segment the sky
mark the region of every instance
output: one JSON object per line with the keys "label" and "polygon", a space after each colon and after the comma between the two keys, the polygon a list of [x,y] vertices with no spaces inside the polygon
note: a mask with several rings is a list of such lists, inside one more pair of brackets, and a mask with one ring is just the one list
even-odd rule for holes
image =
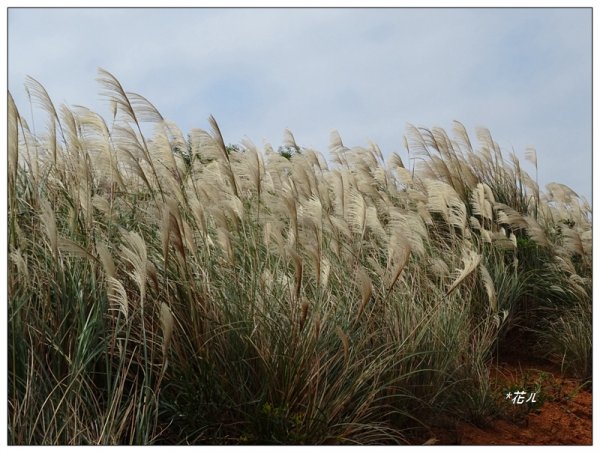
{"label": "sky", "polygon": [[327,155],[330,131],[338,130],[346,146],[364,146],[376,142],[386,156],[396,151],[406,158],[403,142],[407,124],[429,128],[439,126],[450,132],[455,119],[464,124],[475,142],[476,127],[486,127],[505,152],[515,151],[532,177],[536,172],[524,158],[525,149],[532,146],[537,150],[540,185],[552,182],[564,183],[592,202],[592,13],[590,8],[374,8],[295,8],[95,9],[55,9],[11,8],[8,12],[8,88],[24,118],[32,117],[24,86],[27,74],[42,83],[56,104],[84,105],[108,117],[109,108],[96,79],[99,66],[115,75],[126,89],[144,96],[185,133],[194,128],[209,129],[208,115],[216,117],[227,144],[249,139],[260,146],[268,141],[275,149],[282,144],[284,128],[290,129],[299,145],[314,148]]}

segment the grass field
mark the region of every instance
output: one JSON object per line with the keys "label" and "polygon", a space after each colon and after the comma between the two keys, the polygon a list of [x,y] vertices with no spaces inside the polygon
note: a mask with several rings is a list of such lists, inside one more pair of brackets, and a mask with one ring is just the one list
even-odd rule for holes
{"label": "grass field", "polygon": [[[193,130],[187,135],[165,119],[143,96],[126,92],[111,74],[100,70],[99,80],[115,114],[108,119],[82,107],[55,106],[41,85],[32,79],[26,83],[33,102],[46,113],[46,125],[30,128],[9,97],[8,152],[8,350],[9,444],[406,444],[419,429],[452,418],[490,424],[499,408],[491,391],[488,366],[511,336],[527,331],[532,353],[560,362],[566,373],[591,380],[592,340],[592,229],[590,205],[566,186],[553,182],[543,191],[514,154],[503,153],[487,130],[478,130],[473,140],[459,122],[449,134],[441,129],[407,128],[408,162],[375,146],[347,148],[337,133],[332,133],[328,161],[320,152],[300,147],[286,130],[283,151],[261,150],[248,141],[229,147],[211,116],[210,131]],[[538,173],[535,150],[524,155]],[[147,122],[156,126],[153,135],[143,135]]]}

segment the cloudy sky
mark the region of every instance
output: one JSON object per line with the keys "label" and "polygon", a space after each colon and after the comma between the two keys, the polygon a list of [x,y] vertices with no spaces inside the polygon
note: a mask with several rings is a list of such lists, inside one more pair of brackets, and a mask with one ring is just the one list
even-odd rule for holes
{"label": "cloudy sky", "polygon": [[[488,127],[501,147],[522,157],[528,145],[537,148],[541,184],[555,181],[564,183],[591,200],[592,121],[591,117],[592,61],[591,9],[404,9],[11,9],[8,15],[8,86],[22,114],[28,118],[30,111],[23,84],[27,74],[44,84],[56,104],[85,105],[107,115],[108,109],[96,79],[98,66],[112,72],[128,91],[140,93],[154,103],[165,117],[176,122],[185,133],[194,128],[208,128],[207,117],[214,114],[228,143],[238,143],[245,137],[260,145],[266,140],[276,148],[281,144],[284,128],[290,128],[299,144],[328,153],[329,132],[337,128],[348,147],[377,142],[385,153],[404,152],[402,139],[408,123],[425,127],[440,126],[450,130],[454,119],[461,121],[474,136],[476,126]],[[523,164],[533,176],[530,164]]]}

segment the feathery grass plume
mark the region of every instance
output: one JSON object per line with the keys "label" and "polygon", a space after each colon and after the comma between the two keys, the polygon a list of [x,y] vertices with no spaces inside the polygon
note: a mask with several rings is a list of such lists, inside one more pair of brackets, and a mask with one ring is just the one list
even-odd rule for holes
{"label": "feathery grass plume", "polygon": [[83,142],[82,142],[76,118],[72,110],[63,104],[60,108],[60,125],[63,126],[63,132],[65,135],[65,150],[72,158],[81,159],[81,154],[83,151]]}
{"label": "feathery grass plume", "polygon": [[230,233],[227,228],[220,224],[217,227],[217,241],[227,261],[231,265],[235,265],[235,256],[233,248],[231,241],[231,237]]}
{"label": "feathery grass plume", "polygon": [[25,83],[26,91],[29,97],[34,99],[38,104],[49,116],[48,132],[49,136],[47,142],[53,163],[57,164],[57,154],[58,146],[56,132],[57,124],[60,129],[64,142],[66,142],[59,117],[55,107],[47,91],[38,81],[27,75]]}
{"label": "feathery grass plume", "polygon": [[274,190],[280,190],[289,180],[290,176],[292,173],[292,162],[284,157],[277,153],[272,153],[267,155],[267,161],[265,169],[266,174],[270,177]]}
{"label": "feathery grass plume", "polygon": [[320,242],[323,222],[323,207],[319,197],[314,195],[300,203],[298,214],[299,219],[305,224],[313,228],[318,233],[316,239]]}
{"label": "feathery grass plume", "polygon": [[124,115],[127,121],[138,122],[129,99],[125,91],[119,81],[109,72],[100,68],[98,70],[99,75],[97,81],[106,89],[101,93],[109,98],[113,109],[113,120],[120,113]]}
{"label": "feathery grass plume", "polygon": [[[110,73],[104,69],[98,68],[99,77],[97,79],[105,89],[103,93],[111,102],[114,106],[113,119],[115,119],[118,112],[123,113],[126,121],[133,122],[136,126],[137,132],[136,134],[127,122],[127,127],[114,128],[123,132],[128,139],[129,144],[136,144],[149,168],[151,169],[154,181],[162,197],[164,196],[160,179],[149,152],[145,137],[142,132],[140,123],[131,102],[130,93],[126,93],[119,81]],[[147,178],[143,178],[151,191],[152,187]],[[134,96],[139,104],[141,96]],[[129,150],[126,146],[123,150]],[[138,167],[141,168],[138,163]]]}
{"label": "feathery grass plume", "polygon": [[189,251],[194,255],[196,254],[197,250],[197,245],[194,239],[193,231],[191,227],[187,221],[182,217],[180,227],[183,234],[184,242]]}
{"label": "feathery grass plume", "polygon": [[557,201],[563,203],[573,203],[574,199],[578,199],[579,197],[571,188],[563,184],[553,182],[546,185],[547,192],[550,200]]}
{"label": "feathery grass plume", "polygon": [[236,181],[235,175],[232,169],[231,162],[225,144],[224,140],[219,127],[214,117],[211,115],[208,120],[211,127],[213,133],[212,137],[221,153],[222,157],[224,158],[223,162],[226,169],[226,175],[228,176],[230,184],[234,194],[239,197],[238,185]]}
{"label": "feathery grass plume", "polygon": [[294,296],[296,300],[299,300],[301,292],[303,277],[303,265],[301,256],[294,250],[294,248],[288,245],[286,249],[286,255],[291,258],[294,268],[295,273],[294,274],[295,279],[294,292]]}
{"label": "feathery grass plume", "polygon": [[486,200],[490,202],[493,205],[496,203],[493,191],[490,186],[486,183],[482,183],[485,193]]}
{"label": "feathery grass plume", "polygon": [[[19,249],[15,249],[9,253],[9,259],[14,263],[17,268],[17,273],[19,281],[27,285],[30,281],[30,274],[28,268],[27,261]],[[10,302],[13,300],[10,297],[8,300]]]}
{"label": "feathery grass plume", "polygon": [[8,93],[8,107],[7,114],[8,118],[7,139],[8,163],[8,168],[9,182],[8,187],[11,189],[15,187],[18,166],[19,158],[19,127],[20,117],[15,103],[10,93]]}
{"label": "feathery grass plume", "polygon": [[412,187],[414,182],[413,180],[413,176],[409,170],[408,169],[397,166],[394,169],[397,179],[400,183],[406,187]]}
{"label": "feathery grass plume", "polygon": [[298,243],[299,236],[298,225],[298,213],[296,201],[292,194],[288,193],[283,195],[283,199],[288,212],[290,224],[289,223],[288,240],[288,244],[296,246]]}
{"label": "feathery grass plume", "polygon": [[121,153],[126,160],[123,161],[127,177],[133,174],[138,176],[143,182],[148,190],[152,193],[155,186],[151,183],[151,179],[144,168],[143,159],[144,152],[143,147],[139,141],[135,131],[128,125],[118,125],[113,128],[113,138],[117,151]]}
{"label": "feathery grass plume", "polygon": [[330,133],[329,146],[330,153],[332,157],[332,161],[337,164],[349,168],[349,164],[346,155],[346,153],[349,149],[344,146],[340,135],[337,130],[334,130]]}
{"label": "feathery grass plume", "polygon": [[445,182],[427,179],[424,182],[427,192],[427,208],[429,212],[442,214],[441,215],[446,222],[449,223],[450,216],[449,207],[449,199],[452,195],[453,189]]}
{"label": "feathery grass plume", "polygon": [[512,240],[508,237],[504,229],[502,227],[499,231],[490,233],[491,238],[493,243],[496,248],[503,250],[514,250],[514,244]]}
{"label": "feathery grass plume", "polygon": [[123,315],[126,322],[129,318],[129,301],[127,296],[127,292],[125,288],[121,282],[116,278],[107,274],[106,280],[107,282],[107,293],[108,299],[112,307],[111,309],[120,311]]}
{"label": "feathery grass plume", "polygon": [[338,217],[342,218],[346,218],[345,192],[344,179],[341,172],[335,169],[330,172],[323,177],[332,191],[333,196],[332,201],[334,212]]}
{"label": "feathery grass plume", "polygon": [[[285,226],[278,220],[270,220],[265,222],[263,226],[263,243],[268,251],[275,250],[279,253],[280,257],[285,255],[285,239],[282,232]],[[276,248],[274,250],[272,247],[272,243],[275,243]]]}
{"label": "feathery grass plume", "polygon": [[323,156],[318,152],[312,149],[305,149],[304,153],[310,166],[314,169],[315,173],[317,170],[321,175],[323,170],[328,168],[327,164]]}
{"label": "feathery grass plume", "polygon": [[509,239],[513,245],[513,248],[516,249],[517,249],[518,245],[517,239],[514,233],[511,232],[509,238]]}
{"label": "feathery grass plume", "polygon": [[493,280],[492,279],[487,268],[486,267],[483,262],[480,262],[479,266],[482,279],[484,286],[488,296],[488,300],[491,308],[493,312],[497,312],[498,308],[497,304],[497,298]]}
{"label": "feathery grass plume", "polygon": [[549,245],[548,240],[544,231],[537,221],[530,216],[525,216],[524,218],[527,223],[527,232],[530,237],[540,246],[544,247]]}
{"label": "feathery grass plume", "polygon": [[388,161],[388,166],[389,168],[398,169],[402,169],[406,170],[406,169],[403,162],[401,157],[398,153],[394,152],[393,152],[389,160]]}
{"label": "feathery grass plume", "polygon": [[482,228],[482,227],[478,219],[472,216],[469,219],[469,224],[472,230],[481,230]]}
{"label": "feathery grass plume", "polygon": [[165,120],[163,117],[154,105],[145,97],[136,93],[131,92],[127,92],[126,95],[130,103],[131,108],[135,113],[136,118],[141,122],[161,123]]}
{"label": "feathery grass plume", "polygon": [[360,319],[365,308],[367,303],[371,297],[373,290],[372,282],[369,276],[366,271],[363,267],[359,265],[356,271],[357,281],[356,279],[361,295],[361,301],[355,320],[356,323]]}
{"label": "feathery grass plume", "polygon": [[484,228],[480,230],[481,237],[484,243],[492,244],[492,236],[490,232]]}
{"label": "feathery grass plume", "polygon": [[398,208],[390,208],[390,219],[388,225],[388,230],[390,233],[390,243],[395,245],[400,238],[407,243],[409,249],[418,256],[423,256],[425,252],[424,240],[429,236],[424,222],[420,215],[409,211],[404,211]]}
{"label": "feathery grass plume", "polygon": [[[493,139],[490,130],[484,127],[476,127],[476,135],[480,143],[481,151],[486,159],[498,170],[503,163],[503,157],[500,149],[496,142]],[[491,153],[494,153],[493,159]]]}
{"label": "feathery grass plume", "polygon": [[316,180],[314,171],[308,163],[306,156],[300,154],[296,154],[291,157],[292,167],[292,179],[294,183],[294,189],[299,195],[308,198],[318,195]]}
{"label": "feathery grass plume", "polygon": [[512,162],[513,166],[513,174],[516,182],[518,182],[522,180],[522,174],[525,173],[521,168],[520,161],[514,151],[513,151],[509,153],[509,157]]}
{"label": "feathery grass plume", "polygon": [[566,227],[562,228],[563,240],[563,244],[566,249],[571,253],[580,255],[582,257],[586,255],[584,248],[582,239],[579,233],[573,229]]}
{"label": "feathery grass plume", "polygon": [[260,277],[260,282],[261,292],[264,294],[268,295],[272,292],[273,284],[274,280],[272,272],[267,268],[265,268],[261,274]]}
{"label": "feathery grass plume", "polygon": [[59,250],[64,253],[69,254],[76,257],[88,259],[89,261],[93,262],[97,261],[96,257],[94,256],[87,250],[79,244],[67,238],[61,237],[59,235],[57,244]]}
{"label": "feathery grass plume", "polygon": [[299,148],[291,131],[290,130],[286,128],[283,133],[283,146],[285,147],[292,148],[296,150],[300,149]]}
{"label": "feathery grass plume", "polygon": [[108,216],[110,216],[111,212],[111,206],[109,201],[104,197],[100,195],[94,195],[91,200],[92,206],[98,210],[99,211]]}
{"label": "feathery grass plume", "polygon": [[104,271],[108,277],[116,277],[116,267],[112,258],[112,256],[107,246],[99,240],[96,244],[96,252],[97,252],[103,267]]}
{"label": "feathery grass plume", "polygon": [[513,229],[517,230],[522,229],[527,229],[529,225],[528,221],[525,216],[524,216],[509,206],[502,203],[495,203],[494,210],[498,213],[498,217],[497,222],[500,224],[507,224]]}
{"label": "feathery grass plume", "polygon": [[78,126],[85,138],[85,145],[88,150],[92,160],[92,164],[97,178],[102,182],[106,181],[107,192],[110,192],[111,198],[115,196],[114,192],[116,188],[123,190],[125,189],[125,182],[122,175],[121,166],[116,158],[111,134],[103,118],[96,113],[84,107],[76,106],[75,110],[77,118]]}
{"label": "feathery grass plume", "polygon": [[334,235],[341,236],[341,239],[348,240],[352,239],[352,233],[348,224],[344,218],[336,216],[328,216],[328,219],[331,224],[333,231]]}
{"label": "feathery grass plume", "polygon": [[525,159],[534,165],[536,170],[536,181],[537,179],[537,167],[538,169],[537,154],[536,149],[532,147],[528,147],[525,151]]}
{"label": "feathery grass plume", "polygon": [[148,260],[146,244],[143,238],[135,231],[124,231],[122,235],[124,243],[121,249],[121,256],[134,268],[128,274],[137,285],[140,292],[140,307],[144,307],[146,292]]}
{"label": "feathery grass plume", "polygon": [[[154,161],[160,164],[157,168],[159,175],[166,184],[170,194],[178,194],[181,190],[182,175],[173,150],[177,146],[172,144],[163,130],[167,127],[162,124],[156,126],[156,131],[152,137],[148,142],[149,153]],[[178,198],[184,198],[181,194]]]}
{"label": "feathery grass plume", "polygon": [[257,194],[258,200],[258,204],[260,204],[263,190],[263,180],[265,173],[265,168],[262,154],[250,140],[245,139],[242,142],[245,152],[239,155],[241,167],[236,172],[242,177],[247,178],[250,183],[249,187],[251,191]]}
{"label": "feathery grass plume", "polygon": [[456,227],[462,233],[466,226],[467,222],[467,213],[465,205],[453,187],[444,182],[427,179],[423,181],[427,192],[427,208],[430,212],[439,213],[449,225]]}
{"label": "feathery grass plume", "polygon": [[369,142],[369,149],[373,155],[377,158],[376,166],[382,165],[386,162],[385,161],[382,151],[378,144],[373,142]]}
{"label": "feathery grass plume", "polygon": [[469,167],[461,164],[463,158],[457,143],[451,140],[444,129],[437,127],[432,129],[430,136],[432,141],[431,145],[437,149],[441,156],[448,175],[448,182],[459,195],[461,199],[466,200],[469,191],[476,180]]}
{"label": "feathery grass plume", "polygon": [[334,209],[333,203],[331,195],[331,188],[326,180],[325,180],[321,174],[317,182],[317,193],[313,196],[319,199],[326,216],[330,213],[333,213]]}
{"label": "feathery grass plume", "polygon": [[56,218],[54,211],[48,200],[42,198],[40,201],[40,205],[41,209],[40,216],[41,223],[44,225],[44,229],[49,243],[50,250],[54,259],[58,259],[58,234]]}
{"label": "feathery grass plume", "polygon": [[[79,209],[82,214],[83,219],[83,223],[86,231],[90,231],[92,229],[93,215],[93,211],[92,194],[90,190],[90,185],[82,181],[79,186],[75,191],[76,197],[74,197],[77,202]],[[77,231],[74,228],[73,231]]]}
{"label": "feathery grass plume", "polygon": [[584,231],[580,234],[580,238],[582,245],[582,247],[585,255],[592,256],[592,244],[593,246],[592,237],[592,229]]}
{"label": "feathery grass plume", "polygon": [[175,322],[174,321],[174,317],[172,312],[168,305],[165,302],[161,302],[160,314],[160,318],[163,335],[162,351],[163,357],[163,365],[167,360],[167,353],[170,343],[172,335]]}
{"label": "feathery grass plume", "polygon": [[387,242],[387,234],[379,218],[377,209],[373,206],[368,206],[366,214],[366,224],[369,230],[373,235],[373,237],[379,241],[379,243],[384,244]]}
{"label": "feathery grass plume", "polygon": [[446,292],[446,295],[450,295],[477,267],[481,260],[482,256],[476,252],[472,250],[463,250],[462,260],[464,267],[454,272],[456,276],[454,280]]}
{"label": "feathery grass plume", "polygon": [[466,234],[467,220],[467,209],[464,203],[458,198],[451,198],[450,200],[449,211],[450,215],[449,220],[449,224],[454,227],[459,229],[460,234]]}
{"label": "feathery grass plume", "polygon": [[397,281],[399,280],[402,273],[408,263],[411,254],[409,246],[397,235],[392,235],[391,243],[389,247],[387,269],[389,273],[389,281],[387,284],[387,293],[389,295]]}
{"label": "feathery grass plume", "polygon": [[466,150],[469,154],[474,152],[472,144],[468,134],[465,127],[460,121],[454,120],[453,123],[453,131],[455,136],[458,141],[459,145],[463,145],[461,146],[467,149]]}
{"label": "feathery grass plume", "polygon": [[328,285],[331,268],[331,263],[325,255],[321,255],[319,283],[323,289],[326,289]]}
{"label": "feathery grass plume", "polygon": [[438,277],[446,277],[451,274],[447,264],[442,258],[438,257],[433,257],[428,260],[429,268],[434,275]]}
{"label": "feathery grass plume", "polygon": [[347,210],[347,216],[346,218],[351,229],[355,234],[359,234],[361,238],[363,237],[366,229],[367,206],[363,195],[356,189],[352,187],[349,191],[349,202]]}
{"label": "feathery grass plume", "polygon": [[482,183],[478,183],[471,193],[471,205],[473,209],[474,214],[481,217],[482,219],[491,220],[491,218],[487,218],[486,214],[487,214],[485,207],[485,191]]}

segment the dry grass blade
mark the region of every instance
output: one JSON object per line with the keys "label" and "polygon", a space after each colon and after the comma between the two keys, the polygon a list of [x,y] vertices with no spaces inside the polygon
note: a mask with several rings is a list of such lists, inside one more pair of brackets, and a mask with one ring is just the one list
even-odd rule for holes
{"label": "dry grass blade", "polygon": [[344,355],[344,359],[346,363],[348,362],[349,350],[349,341],[348,337],[344,331],[338,326],[336,326],[335,330],[337,335],[340,339],[342,343],[343,351]]}

